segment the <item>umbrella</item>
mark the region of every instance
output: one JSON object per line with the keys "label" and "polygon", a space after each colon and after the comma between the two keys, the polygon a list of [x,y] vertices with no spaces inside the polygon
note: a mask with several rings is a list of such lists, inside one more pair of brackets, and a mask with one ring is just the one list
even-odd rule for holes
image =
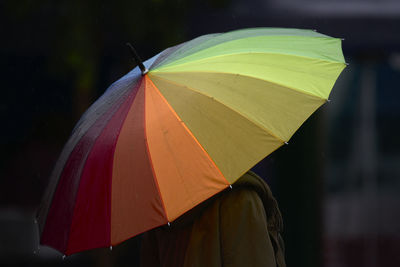
{"label": "umbrella", "polygon": [[41,236],[41,244],[50,246],[67,255],[93,248],[112,246],[150,229],[172,222],[178,217],[198,204],[228,187],[248,170],[272,152],[287,142],[304,121],[320,106],[325,103],[337,78],[346,65],[341,48],[341,40],[310,30],[274,28],[254,28],[218,34],[205,35],[165,50],[137,67],[110,86],[102,96],[86,111],[73,130],[54,168],[38,217]]}

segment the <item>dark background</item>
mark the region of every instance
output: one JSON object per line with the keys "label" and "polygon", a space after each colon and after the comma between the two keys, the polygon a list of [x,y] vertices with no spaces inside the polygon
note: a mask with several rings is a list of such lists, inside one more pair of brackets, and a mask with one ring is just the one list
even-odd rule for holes
{"label": "dark background", "polygon": [[256,166],[256,171],[267,178],[278,200],[284,217],[285,229],[286,255],[288,266],[322,266],[329,267],[362,266],[400,266],[400,169],[399,134],[400,112],[398,101],[400,94],[400,4],[394,0],[340,0],[336,1],[320,0],[268,0],[231,0],[207,1],[159,0],[137,1],[20,0],[0,2],[0,15],[2,96],[0,100],[1,121],[0,200],[0,265],[12,266],[136,266],[139,237],[134,238],[112,249],[97,249],[69,257],[63,261],[60,254],[49,248],[43,247],[38,251],[38,234],[33,220],[53,166],[74,125],[87,107],[104,92],[109,85],[134,67],[125,43],[132,42],[144,60],[168,47],[207,33],[220,32],[249,27],[286,27],[314,29],[328,35],[344,38],[343,48],[346,59],[350,64],[340,76],[331,95],[331,102],[320,109],[303,125],[286,146],[282,147]]}

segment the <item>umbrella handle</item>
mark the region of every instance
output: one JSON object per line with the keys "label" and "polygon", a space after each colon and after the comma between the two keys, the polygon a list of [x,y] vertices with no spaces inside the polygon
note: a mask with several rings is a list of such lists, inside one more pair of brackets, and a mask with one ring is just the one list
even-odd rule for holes
{"label": "umbrella handle", "polygon": [[144,75],[149,71],[144,65],[142,61],[136,51],[130,43],[129,42],[125,44],[130,48],[130,50],[132,55],[135,61],[140,69],[142,73],[142,75]]}

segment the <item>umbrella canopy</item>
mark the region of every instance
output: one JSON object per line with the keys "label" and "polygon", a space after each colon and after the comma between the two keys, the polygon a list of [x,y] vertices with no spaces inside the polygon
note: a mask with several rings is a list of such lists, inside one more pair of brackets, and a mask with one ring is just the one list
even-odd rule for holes
{"label": "umbrella canopy", "polygon": [[253,166],[287,141],[307,118],[326,101],[337,78],[345,66],[340,40],[309,30],[269,28],[256,28],[202,36],[177,46],[167,49],[144,63],[143,72],[136,68],[109,87],[105,93],[87,110],[75,127],[58,160],[50,179],[50,184],[38,214],[42,244],[51,246],[67,255],[89,249],[114,245],[143,232],[172,221],[198,204],[228,187]]}

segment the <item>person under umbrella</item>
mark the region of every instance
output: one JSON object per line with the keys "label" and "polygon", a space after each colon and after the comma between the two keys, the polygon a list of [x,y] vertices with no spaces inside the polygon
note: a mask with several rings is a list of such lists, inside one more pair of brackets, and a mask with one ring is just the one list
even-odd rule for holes
{"label": "person under umbrella", "polygon": [[233,184],[232,189],[227,189],[188,212],[169,225],[160,227],[146,233],[142,236],[141,259],[141,266],[175,266],[207,266],[211,267],[226,266],[232,267],[237,266],[250,266],[285,267],[284,246],[280,233],[283,225],[281,215],[277,203],[265,181],[253,172],[249,171]]}

